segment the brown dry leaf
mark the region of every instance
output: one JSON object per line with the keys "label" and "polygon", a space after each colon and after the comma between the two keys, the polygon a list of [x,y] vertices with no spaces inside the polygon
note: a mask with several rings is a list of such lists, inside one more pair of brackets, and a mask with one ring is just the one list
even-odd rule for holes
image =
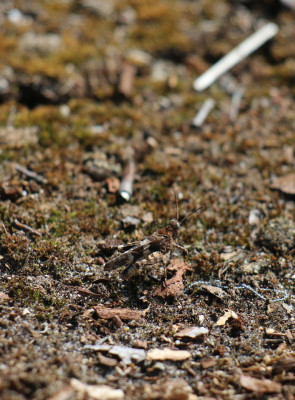
{"label": "brown dry leaf", "polygon": [[110,308],[102,306],[95,306],[94,309],[96,313],[100,318],[105,319],[111,319],[115,317],[119,317],[122,320],[129,321],[134,320],[138,320],[142,317],[143,313],[142,312],[138,310],[134,310],[127,308]]}
{"label": "brown dry leaf", "polygon": [[157,361],[163,361],[167,360],[176,361],[182,361],[187,359],[191,357],[191,353],[187,351],[181,350],[174,350],[167,348],[163,348],[165,349],[152,349],[147,352],[147,359]]}
{"label": "brown dry leaf", "polygon": [[87,289],[82,287],[78,287],[77,290],[81,295],[83,295],[88,296],[86,295],[97,297],[101,297],[101,294],[95,293]]}
{"label": "brown dry leaf", "polygon": [[260,379],[254,378],[250,376],[245,375],[241,375],[239,381],[241,386],[246,389],[250,391],[261,393],[280,393],[282,389],[282,385],[279,383],[266,379]]}
{"label": "brown dry leaf", "polygon": [[217,322],[217,326],[221,326],[225,325],[225,324],[230,318],[237,319],[235,320],[239,319],[238,315],[232,310],[228,310],[223,316],[219,318]]}
{"label": "brown dry leaf", "polygon": [[92,399],[97,400],[120,400],[124,398],[124,392],[120,389],[115,389],[109,386],[105,385],[89,385],[82,382],[76,379],[72,378],[70,382],[72,388],[80,394],[82,399],[87,396]]}
{"label": "brown dry leaf", "polygon": [[174,276],[166,281],[159,287],[154,290],[153,295],[164,298],[171,297],[177,297],[183,294],[184,287],[183,280],[183,275],[188,271],[192,271],[188,264],[181,259],[173,259],[167,269],[171,271],[176,271]]}
{"label": "brown dry leaf", "polygon": [[192,339],[205,335],[209,333],[209,331],[207,328],[203,327],[189,327],[191,328],[186,328],[176,333],[175,334],[174,336],[178,338],[188,338]]}
{"label": "brown dry leaf", "polygon": [[120,183],[119,179],[113,176],[106,178],[106,182],[109,194],[110,193],[117,193],[120,187]]}
{"label": "brown dry leaf", "polygon": [[272,189],[276,189],[286,194],[293,195],[295,195],[295,173],[291,173],[287,175],[282,177],[279,177],[275,179],[274,180],[270,186]]}
{"label": "brown dry leaf", "polygon": [[205,369],[215,366],[217,362],[216,361],[214,358],[210,357],[211,358],[202,359],[200,362],[203,369]]}
{"label": "brown dry leaf", "polygon": [[221,299],[225,297],[227,297],[227,293],[223,290],[221,288],[209,285],[202,285],[201,288],[204,289],[211,294]]}
{"label": "brown dry leaf", "polygon": [[2,301],[6,301],[10,300],[10,299],[9,295],[5,294],[7,293],[1,292],[0,293],[0,302]]}

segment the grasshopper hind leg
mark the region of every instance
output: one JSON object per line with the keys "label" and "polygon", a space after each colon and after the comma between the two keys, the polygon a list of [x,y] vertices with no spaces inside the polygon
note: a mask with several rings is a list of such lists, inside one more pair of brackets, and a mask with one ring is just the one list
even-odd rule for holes
{"label": "grasshopper hind leg", "polygon": [[120,276],[122,280],[127,281],[131,279],[136,273],[137,270],[139,266],[135,263],[130,265],[126,268],[123,271]]}

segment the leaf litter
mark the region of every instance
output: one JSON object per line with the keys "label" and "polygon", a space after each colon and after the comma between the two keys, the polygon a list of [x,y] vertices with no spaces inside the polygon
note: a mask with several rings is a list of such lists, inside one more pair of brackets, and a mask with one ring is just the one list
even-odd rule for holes
{"label": "leaf litter", "polygon": [[[294,96],[292,82],[294,52],[290,43],[295,40],[291,12],[280,3],[222,2],[165,2],[120,2],[82,1],[14,3],[1,1],[2,29],[1,37],[0,118],[1,163],[0,168],[0,263],[1,279],[0,324],[1,360],[0,397],[4,399],[61,400],[86,397],[139,399],[254,398],[255,393],[294,396],[294,219],[293,181],[294,159]],[[122,281],[117,270],[104,271],[103,263],[111,258],[117,247],[144,240],[177,216],[173,185],[178,193],[180,214],[184,214],[204,203],[207,207],[180,227],[182,250],[174,246],[164,260],[162,251],[154,262],[141,266],[130,280]],[[266,23],[269,14],[280,31],[273,39],[201,94],[192,90],[192,82],[209,68],[212,60],[219,60]],[[198,108],[210,98],[216,103],[213,110],[194,127],[191,123]]]}

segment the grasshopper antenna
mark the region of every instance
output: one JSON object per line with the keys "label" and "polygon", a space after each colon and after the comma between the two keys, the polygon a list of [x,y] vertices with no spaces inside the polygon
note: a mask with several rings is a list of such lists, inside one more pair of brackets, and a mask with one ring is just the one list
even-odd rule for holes
{"label": "grasshopper antenna", "polygon": [[176,219],[178,222],[179,218],[179,212],[178,199],[175,188],[173,187],[174,194],[175,198],[176,208]]}
{"label": "grasshopper antenna", "polygon": [[203,209],[205,208],[202,205],[201,207],[195,208],[186,215],[179,221],[180,223],[181,224],[192,215],[198,212]]}

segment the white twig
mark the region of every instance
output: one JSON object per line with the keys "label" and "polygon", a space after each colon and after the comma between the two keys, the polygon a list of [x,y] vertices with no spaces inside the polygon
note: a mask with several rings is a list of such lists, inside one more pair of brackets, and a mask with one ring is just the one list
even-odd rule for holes
{"label": "white twig", "polygon": [[135,163],[131,160],[130,160],[127,165],[124,171],[124,175],[122,180],[120,186],[119,192],[121,197],[126,201],[129,201],[132,195],[133,191],[133,184],[136,167],[135,168]]}
{"label": "white twig", "polygon": [[256,32],[246,39],[222,58],[202,75],[196,79],[193,85],[195,90],[201,91],[209,87],[212,83],[238,63],[260,47],[267,41],[276,35],[278,31],[278,26],[274,23],[268,23],[261,28]]}
{"label": "white twig", "polygon": [[198,127],[200,127],[204,122],[210,112],[213,108],[215,104],[214,100],[212,99],[207,99],[203,104],[202,106],[195,117],[194,118],[192,122],[193,126]]}
{"label": "white twig", "polygon": [[[257,297],[265,301],[274,302],[284,301],[291,297],[289,292],[285,289],[280,289],[262,288],[258,289],[262,292],[265,291],[273,292],[279,294],[279,293],[283,295],[283,297],[273,299],[269,299],[264,296],[261,294],[251,286],[243,283],[239,286],[237,286],[233,285],[232,288],[236,290],[238,289],[243,290],[248,290],[255,294]],[[227,285],[222,284],[220,280],[216,280],[212,282],[208,282],[199,280],[201,281],[196,281],[189,285],[185,291],[186,294],[188,291],[196,286],[200,286],[205,284],[215,286],[224,289],[229,289],[229,286]]]}
{"label": "white twig", "polygon": [[232,96],[231,106],[229,114],[229,117],[231,121],[235,121],[237,117],[239,110],[242,98],[244,93],[244,89],[242,88],[240,88],[235,91],[234,92]]}

